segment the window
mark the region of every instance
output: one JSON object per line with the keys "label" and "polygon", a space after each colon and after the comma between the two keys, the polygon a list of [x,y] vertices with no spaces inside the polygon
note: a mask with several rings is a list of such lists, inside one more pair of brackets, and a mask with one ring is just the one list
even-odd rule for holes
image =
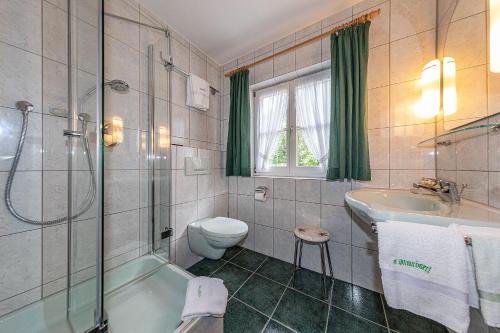
{"label": "window", "polygon": [[257,91],[254,98],[255,118],[254,136],[255,140],[254,149],[255,170],[257,174],[266,174],[284,176],[307,176],[320,177],[326,174],[328,155],[330,119],[330,71],[327,70]]}

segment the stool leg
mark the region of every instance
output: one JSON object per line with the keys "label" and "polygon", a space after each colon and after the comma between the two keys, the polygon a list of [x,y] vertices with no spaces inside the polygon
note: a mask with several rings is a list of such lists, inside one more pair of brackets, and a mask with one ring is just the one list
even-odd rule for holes
{"label": "stool leg", "polygon": [[295,242],[294,255],[294,273],[297,269],[297,261],[298,247],[299,239],[297,238],[295,238]]}
{"label": "stool leg", "polygon": [[319,244],[320,251],[321,257],[321,262],[322,276],[323,284],[326,288],[326,273],[325,266],[324,253],[324,249],[323,244]]}
{"label": "stool leg", "polygon": [[328,242],[325,242],[325,245],[327,257],[329,268],[331,276],[331,279],[333,279],[333,271],[330,255],[329,251]]}
{"label": "stool leg", "polygon": [[303,246],[303,241],[304,240],[300,239],[300,243],[299,256],[299,261],[298,268],[301,269],[302,252]]}

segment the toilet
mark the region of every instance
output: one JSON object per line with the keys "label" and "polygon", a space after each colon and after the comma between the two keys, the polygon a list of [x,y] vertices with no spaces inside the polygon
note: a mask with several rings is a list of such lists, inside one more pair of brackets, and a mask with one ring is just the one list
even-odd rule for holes
{"label": "toilet", "polygon": [[237,244],[245,238],[248,232],[248,228],[247,224],[239,220],[223,217],[216,217],[214,218],[208,218],[196,221],[188,225],[188,240],[191,251],[198,255],[215,260],[220,259],[224,254],[227,248],[231,247]]}

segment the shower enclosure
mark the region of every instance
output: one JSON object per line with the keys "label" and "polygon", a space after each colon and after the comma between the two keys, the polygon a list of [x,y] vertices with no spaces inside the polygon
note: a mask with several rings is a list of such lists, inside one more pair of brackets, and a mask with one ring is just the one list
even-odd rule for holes
{"label": "shower enclosure", "polygon": [[[131,13],[103,0],[69,0],[65,1],[41,1],[29,13],[40,26],[27,25],[26,36],[40,30],[39,40],[17,41],[13,36],[24,32],[14,18],[28,10],[23,2],[12,2],[6,9],[12,17],[12,34],[0,34],[0,141],[0,183],[3,195],[0,211],[0,332],[97,332],[135,325],[127,322],[138,309],[123,309],[128,300],[143,302],[142,307],[148,308],[148,301],[133,298],[146,292],[149,285],[171,283],[167,307],[175,308],[173,314],[157,322],[165,329],[175,330],[180,323],[176,315],[189,275],[169,264],[170,248],[170,118],[169,113],[170,75],[161,62],[160,53],[170,53],[168,32],[141,13]],[[128,42],[126,35],[141,35],[140,43]]]}

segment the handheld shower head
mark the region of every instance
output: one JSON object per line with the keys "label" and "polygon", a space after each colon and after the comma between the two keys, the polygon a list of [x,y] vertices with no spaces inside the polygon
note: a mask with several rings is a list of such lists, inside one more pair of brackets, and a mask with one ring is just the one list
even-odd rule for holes
{"label": "handheld shower head", "polygon": [[17,101],[16,104],[16,108],[21,111],[24,112],[28,112],[33,111],[34,107],[30,102],[26,101]]}
{"label": "handheld shower head", "polygon": [[125,81],[117,79],[113,80],[112,80],[104,84],[110,86],[112,90],[119,92],[128,92],[129,88],[129,85]]}

